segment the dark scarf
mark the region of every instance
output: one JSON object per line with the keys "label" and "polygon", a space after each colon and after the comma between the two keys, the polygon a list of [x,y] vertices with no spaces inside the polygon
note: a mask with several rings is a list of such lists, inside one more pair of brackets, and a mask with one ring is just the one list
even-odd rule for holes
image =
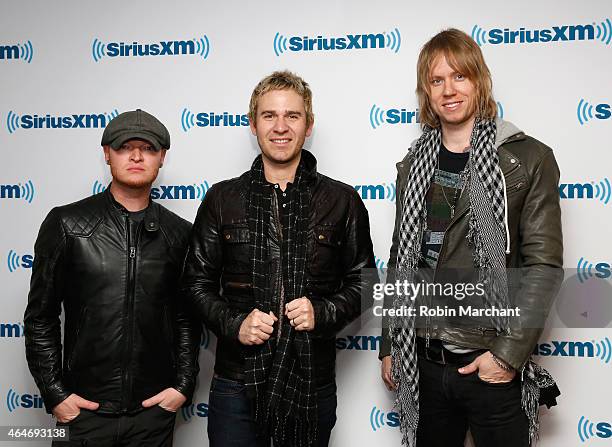
{"label": "dark scarf", "polygon": [[[250,347],[246,358],[245,383],[248,395],[254,400],[255,416],[260,434],[264,436],[272,436],[275,446],[312,446],[316,439],[317,413],[311,338],[308,332],[294,330],[285,315],[277,315],[279,319],[274,335],[262,345]],[[289,192],[289,210],[281,220],[282,228],[281,254],[282,280],[281,296],[272,296],[269,285],[268,243],[273,189],[265,179],[261,154],[256,158],[251,168],[248,211],[254,296],[254,307],[265,313],[272,311],[276,314],[280,306],[305,295],[305,276],[307,237],[312,182],[316,175],[316,159],[309,152],[302,150],[301,159],[294,180],[294,186]]]}

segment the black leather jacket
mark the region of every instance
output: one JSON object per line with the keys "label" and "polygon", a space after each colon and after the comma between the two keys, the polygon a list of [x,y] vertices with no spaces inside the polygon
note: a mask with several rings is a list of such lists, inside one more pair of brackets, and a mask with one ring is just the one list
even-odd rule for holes
{"label": "black leather jacket", "polygon": [[[48,412],[72,393],[100,404],[99,413],[126,413],[141,410],[141,402],[168,387],[174,387],[190,400],[199,368],[197,360],[200,332],[200,327],[187,317],[178,298],[178,284],[186,251],[190,224],[159,204],[151,202],[145,213],[144,220],[136,225],[129,221],[127,211],[113,199],[108,189],[104,192],[66,206],[54,208],[42,224],[35,246],[35,255],[29,297],[24,319],[26,352],[29,367],[43,398]],[[61,302],[65,308],[63,362],[60,336]]]}
{"label": "black leather jacket", "polygon": [[[244,356],[249,348],[238,341],[239,328],[246,317],[254,308],[247,209],[250,173],[246,172],[242,176],[216,184],[208,192],[198,211],[194,226],[185,268],[183,291],[205,323],[218,337],[215,372],[224,377],[242,381],[244,375]],[[361,313],[362,268],[375,268],[367,211],[361,199],[353,188],[316,172],[316,161],[312,155],[304,151],[301,156],[308,156],[307,166],[313,179],[307,254],[306,294],[313,304],[315,315],[315,327],[312,333],[316,377],[319,384],[327,383],[335,379],[335,334]]]}

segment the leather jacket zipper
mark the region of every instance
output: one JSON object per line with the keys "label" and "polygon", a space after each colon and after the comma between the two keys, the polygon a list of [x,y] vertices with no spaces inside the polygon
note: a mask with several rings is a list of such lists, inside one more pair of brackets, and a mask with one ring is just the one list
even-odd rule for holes
{"label": "leather jacket zipper", "polygon": [[77,323],[77,327],[74,339],[75,341],[69,356],[67,364],[67,370],[71,370],[73,365],[77,349],[80,333],[84,323],[85,319],[86,312],[86,308],[87,307],[83,306],[79,314],[79,318]]}
{"label": "leather jacket zipper", "polygon": [[127,270],[128,270],[126,295],[127,299],[124,320],[124,327],[127,339],[124,348],[124,358],[122,372],[122,390],[123,388],[122,410],[127,411],[129,402],[131,402],[132,388],[132,378],[130,374],[129,367],[131,360],[131,354],[133,350],[134,314],[135,276],[136,253],[137,255],[136,245],[138,241],[141,227],[141,223],[138,223],[136,228],[135,237],[132,238],[133,224],[126,214],[126,231],[128,261]]}

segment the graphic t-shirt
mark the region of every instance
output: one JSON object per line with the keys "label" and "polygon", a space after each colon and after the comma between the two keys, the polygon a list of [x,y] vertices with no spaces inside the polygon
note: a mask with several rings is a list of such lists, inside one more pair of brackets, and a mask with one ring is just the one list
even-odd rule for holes
{"label": "graphic t-shirt", "polygon": [[435,176],[426,195],[427,217],[427,228],[423,235],[422,248],[423,259],[427,267],[435,269],[442,245],[445,232],[452,218],[451,208],[456,206],[462,192],[463,182],[461,173],[464,169],[469,158],[469,152],[455,153],[450,151],[442,145],[439,154],[439,164],[435,171]]}
{"label": "graphic t-shirt", "polygon": [[[463,183],[466,177],[460,174],[465,169],[469,156],[469,152],[457,153],[452,152],[442,145],[439,154],[439,163],[435,172],[435,176],[426,195],[427,217],[427,230],[423,233],[422,250],[425,267],[436,268],[443,241],[444,235],[452,218],[451,206],[455,208],[461,194],[467,193],[463,187]],[[468,353],[475,350],[471,348],[467,348],[448,343],[442,343],[445,348],[458,354]]]}

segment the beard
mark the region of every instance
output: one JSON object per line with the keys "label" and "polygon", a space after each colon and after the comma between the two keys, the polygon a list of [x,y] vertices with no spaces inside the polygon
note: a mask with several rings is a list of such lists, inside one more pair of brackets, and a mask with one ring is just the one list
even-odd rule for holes
{"label": "beard", "polygon": [[143,175],[133,176],[123,172],[117,172],[111,165],[112,182],[125,188],[141,190],[141,189],[150,188],[153,183],[157,177],[158,171],[157,169],[154,173]]}

